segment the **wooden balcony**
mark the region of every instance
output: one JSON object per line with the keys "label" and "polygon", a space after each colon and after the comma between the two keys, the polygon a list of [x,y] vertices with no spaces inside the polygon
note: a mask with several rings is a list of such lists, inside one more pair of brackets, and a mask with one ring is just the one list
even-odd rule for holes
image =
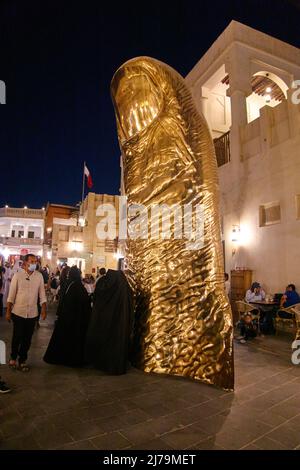
{"label": "wooden balcony", "polygon": [[219,167],[229,162],[230,162],[230,131],[226,132],[226,133],[219,137],[214,139],[213,141],[214,143],[217,162],[218,167]]}

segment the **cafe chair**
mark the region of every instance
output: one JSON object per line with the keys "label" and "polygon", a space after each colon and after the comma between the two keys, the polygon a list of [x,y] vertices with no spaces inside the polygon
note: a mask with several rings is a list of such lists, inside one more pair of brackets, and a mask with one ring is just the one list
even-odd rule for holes
{"label": "cafe chair", "polygon": [[[282,307],[277,311],[275,318],[276,334],[278,334],[278,331],[291,331],[295,330],[296,334],[295,339],[300,339],[300,303],[296,304],[286,308]],[[279,315],[281,312],[285,312],[291,315],[291,318],[283,318]]]}
{"label": "cafe chair", "polygon": [[244,301],[239,300],[235,302],[237,311],[239,315],[239,321],[241,321],[243,317],[246,313],[251,313],[253,319],[257,324],[258,334],[260,334],[260,312],[258,308]]}

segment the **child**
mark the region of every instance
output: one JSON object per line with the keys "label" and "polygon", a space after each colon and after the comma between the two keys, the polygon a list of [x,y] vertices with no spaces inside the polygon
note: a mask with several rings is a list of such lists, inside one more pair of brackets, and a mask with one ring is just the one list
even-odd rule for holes
{"label": "child", "polygon": [[253,321],[251,313],[247,313],[243,318],[240,323],[240,331],[242,338],[240,339],[240,343],[245,343],[248,339],[255,338],[257,335],[257,327],[255,323]]}

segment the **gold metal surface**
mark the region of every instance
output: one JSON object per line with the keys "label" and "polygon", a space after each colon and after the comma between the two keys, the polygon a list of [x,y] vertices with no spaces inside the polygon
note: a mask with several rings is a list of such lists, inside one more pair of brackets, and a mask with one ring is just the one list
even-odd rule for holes
{"label": "gold metal surface", "polygon": [[217,169],[213,143],[204,117],[198,113],[190,93],[182,77],[170,67],[156,60],[146,57],[141,57],[129,61],[119,68],[112,79],[111,90],[116,114],[118,133],[123,159],[124,185],[129,204],[144,204],[148,210],[155,204],[174,204],[201,203],[204,208],[204,245],[201,249],[189,250],[184,239],[158,239],[149,236],[146,240],[128,238],[126,244],[127,275],[136,292],[135,365],[145,371],[190,377],[228,390],[233,389],[234,380],[232,338],[232,316],[228,299],[225,293],[223,263],[219,218]]}

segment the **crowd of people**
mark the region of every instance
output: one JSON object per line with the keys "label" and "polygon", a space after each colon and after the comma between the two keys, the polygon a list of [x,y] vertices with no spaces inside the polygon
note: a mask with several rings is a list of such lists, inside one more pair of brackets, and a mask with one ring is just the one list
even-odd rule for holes
{"label": "crowd of people", "polygon": [[[65,265],[54,273],[50,273],[48,267],[40,268],[34,255],[28,254],[16,269],[7,265],[1,271],[2,312],[13,325],[9,368],[26,372],[30,370],[27,360],[34,330],[40,319],[46,319],[47,291],[51,294],[50,302],[57,302],[56,313],[57,317],[49,344],[43,358],[46,363],[75,367],[93,366],[107,373],[117,375],[126,373],[128,364],[129,346],[133,322],[133,306],[131,290],[123,272],[101,268],[97,277],[87,276],[83,279],[80,270],[75,266],[70,267]],[[6,393],[11,390],[0,377],[0,393]]]}
{"label": "crowd of people", "polygon": [[[132,293],[123,271],[100,269],[97,277],[89,275],[82,278],[81,271],[75,266],[70,267],[66,263],[59,269],[51,273],[48,266],[41,268],[35,255],[29,254],[22,260],[18,260],[13,267],[8,263],[0,268],[0,316],[5,315],[7,320],[13,324],[13,329],[9,365],[11,369],[26,372],[30,370],[27,360],[35,327],[39,327],[39,319],[45,320],[47,315],[46,308],[48,302],[56,304],[56,319],[52,336],[43,358],[46,363],[74,367],[93,366],[109,374],[123,374],[127,371],[131,335],[133,328],[133,302]],[[243,343],[257,336],[258,332],[266,334],[274,333],[274,315],[292,319],[292,314],[284,309],[300,303],[300,297],[294,284],[289,284],[283,294],[276,294],[274,298],[266,295],[259,282],[254,282],[245,294],[245,302],[253,307],[244,313],[239,322],[240,334],[239,340]],[[0,393],[6,393],[11,390],[0,377]],[[225,272],[225,290],[230,297],[230,285],[229,276]]]}
{"label": "crowd of people", "polygon": [[[246,342],[250,339],[255,338],[259,333],[266,334],[275,334],[275,324],[274,320],[277,314],[278,318],[289,319],[293,319],[293,314],[285,309],[300,303],[300,296],[298,293],[294,284],[288,284],[284,293],[278,293],[274,295],[267,295],[259,282],[254,281],[245,294],[245,302],[253,307],[250,311],[246,311],[240,319],[238,325],[240,331],[240,335],[237,339],[242,343]],[[225,288],[228,295],[230,296],[230,285],[228,273],[225,273]]]}

